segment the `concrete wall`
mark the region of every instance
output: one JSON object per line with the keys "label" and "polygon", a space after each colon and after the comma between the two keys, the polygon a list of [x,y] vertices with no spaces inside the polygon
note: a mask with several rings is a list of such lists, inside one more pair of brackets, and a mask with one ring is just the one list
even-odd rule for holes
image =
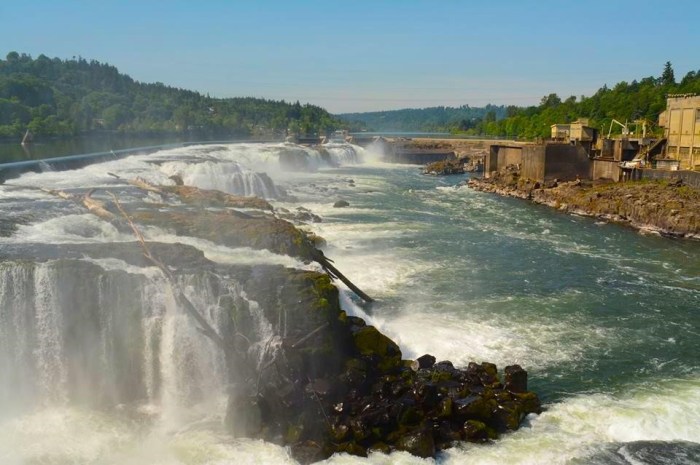
{"label": "concrete wall", "polygon": [[522,162],[522,147],[502,147],[498,154],[498,163],[499,167],[505,167],[509,165],[516,165]]}
{"label": "concrete wall", "polygon": [[619,162],[612,159],[608,160],[597,159],[592,162],[591,180],[608,179],[615,181],[619,181],[621,172]]}
{"label": "concrete wall", "polygon": [[489,153],[485,158],[485,164],[484,169],[485,177],[489,177],[490,172],[500,171],[509,165],[518,165],[522,163],[522,151],[523,147],[519,146],[491,145]]}
{"label": "concrete wall", "polygon": [[523,146],[522,154],[521,177],[539,181],[544,181],[545,175],[545,156],[546,146],[542,145]]}
{"label": "concrete wall", "polygon": [[700,188],[700,172],[692,171],[677,171],[648,169],[638,169],[633,171],[633,179],[665,180],[671,181],[674,180],[681,179],[684,184],[697,188]]}
{"label": "concrete wall", "polygon": [[547,144],[545,147],[545,163],[544,180],[557,179],[561,181],[568,181],[578,179],[590,179],[591,173],[591,161],[584,148],[579,145],[561,144]]}
{"label": "concrete wall", "polygon": [[484,164],[484,177],[489,178],[492,172],[497,172],[498,146],[492,145],[490,148],[489,153],[485,155]]}
{"label": "concrete wall", "polygon": [[501,146],[494,145],[486,157],[485,172],[487,178],[489,173],[502,170],[508,165],[521,165],[521,175],[525,178],[540,181],[555,179],[561,180],[590,179],[591,173],[591,162],[585,149],[579,145],[573,145],[566,143],[560,144],[548,144],[526,145],[521,147]]}

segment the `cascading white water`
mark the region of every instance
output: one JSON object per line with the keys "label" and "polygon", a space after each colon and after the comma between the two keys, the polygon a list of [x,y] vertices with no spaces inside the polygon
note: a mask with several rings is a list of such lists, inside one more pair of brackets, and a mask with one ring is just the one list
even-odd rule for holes
{"label": "cascading white water", "polygon": [[[699,432],[697,357],[698,248],[694,245],[647,237],[467,190],[435,190],[435,184],[450,185],[455,181],[421,177],[413,168],[370,165],[346,166],[341,171],[288,173],[278,167],[281,144],[219,145],[214,151],[191,147],[130,158],[65,173],[28,174],[16,184],[64,189],[115,189],[131,200],[142,198],[105,173],[112,172],[127,180],[139,176],[159,185],[169,183],[166,163],[195,166],[209,162],[214,170],[235,162],[253,171],[264,171],[324,221],[308,226],[328,240],[326,251],[342,271],[376,299],[370,321],[399,343],[405,356],[431,354],[463,365],[469,361],[519,362],[530,371],[533,390],[541,393],[549,409],[517,432],[489,445],[460,445],[443,453],[439,463],[455,464],[697,463]],[[177,307],[170,283],[154,268],[140,268],[115,259],[67,258],[41,262],[29,249],[22,260],[0,262],[0,464],[188,465],[293,464],[287,451],[267,442],[232,439],[223,433],[221,396],[226,382],[222,356]],[[32,215],[0,239],[3,251],[14,246],[82,244],[104,251],[134,238],[73,205],[64,205],[42,192],[0,186],[0,211],[11,219],[11,212],[24,211]],[[248,347],[249,358],[265,365],[274,355],[276,341],[270,326],[284,330],[284,321],[266,321],[259,306],[234,286],[216,289],[211,277],[180,275],[176,288],[182,290],[216,328],[221,327],[224,295],[230,294],[240,308],[247,308],[256,336]],[[190,243],[218,266],[261,263],[302,267],[295,259],[214,244],[153,227],[143,231],[149,241]],[[373,454],[367,459],[338,455],[324,463],[419,464],[434,463],[405,453]],[[318,150],[304,147],[303,159],[326,163]],[[352,207],[337,210],[329,193],[347,198]],[[344,298],[345,310],[366,316]],[[52,369],[38,374],[41,365]]]}
{"label": "cascading white water", "polygon": [[169,176],[179,175],[186,185],[195,186],[206,189],[214,189],[236,195],[247,196],[255,196],[268,199],[277,198],[279,194],[274,184],[266,175],[255,172],[245,168],[236,162],[219,162],[206,161],[192,164],[180,162],[172,162],[163,164],[161,170]]}
{"label": "cascading white water", "polygon": [[271,323],[265,316],[263,310],[257,302],[248,299],[245,293],[241,293],[241,299],[248,309],[253,325],[253,332],[258,336],[248,349],[249,356],[256,361],[255,365],[259,371],[267,360],[274,358],[275,353],[281,345],[284,334],[279,334],[275,332]]}
{"label": "cascading white water", "polygon": [[[189,317],[178,309],[169,283],[156,271],[147,269],[141,274],[128,273],[122,270],[106,270],[90,262],[58,260],[35,264],[7,262],[0,265],[0,365],[9,376],[0,377],[0,406],[5,412],[22,398],[25,405],[64,405],[76,402],[99,406],[114,406],[120,404],[159,404],[174,411],[203,400],[210,395],[220,395],[226,382],[226,370],[222,352],[198,332]],[[202,279],[191,277],[180,283],[186,293],[216,325],[218,303]]]}
{"label": "cascading white water", "polygon": [[[36,341],[34,353],[35,361],[35,370],[39,392],[39,398],[45,403],[64,403],[67,399],[67,369],[63,355],[64,335],[62,329],[64,324],[58,299],[59,293],[52,269],[46,266],[39,266],[34,273],[34,316],[34,337]],[[27,328],[18,327],[17,330],[24,332]],[[25,335],[24,340],[29,339],[29,334]]]}
{"label": "cascading white water", "polygon": [[359,164],[364,161],[364,149],[355,145],[344,143],[339,144],[329,144],[324,147],[331,156],[334,163],[338,165],[348,165]]}
{"label": "cascading white water", "polygon": [[[66,258],[46,261],[6,260],[0,264],[0,401],[0,462],[4,465],[83,463],[116,464],[190,464],[194,453],[203,453],[207,463],[215,457],[239,457],[241,452],[222,446],[216,432],[222,427],[229,377],[223,350],[199,331],[195,322],[179,306],[175,293],[180,291],[221,335],[230,316],[221,304],[221,298],[231,298],[251,319],[249,357],[262,363],[271,359],[280,342],[257,302],[241,294],[236,283],[209,272],[179,275],[174,286],[157,268],[133,266],[119,259]],[[261,454],[285,460],[285,454],[273,448]],[[262,456],[253,449],[250,456]],[[199,431],[206,424],[206,432]]]}

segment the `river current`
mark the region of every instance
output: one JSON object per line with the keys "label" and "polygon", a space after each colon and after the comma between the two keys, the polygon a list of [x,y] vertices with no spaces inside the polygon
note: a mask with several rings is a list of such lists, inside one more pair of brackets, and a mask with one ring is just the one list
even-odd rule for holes
{"label": "river current", "polygon": [[[374,154],[353,146],[331,147],[332,168],[308,148],[309,172],[290,172],[277,164],[280,145],[234,144],[180,148],[94,165],[71,172],[29,173],[0,187],[0,208],[5,222],[15,221],[19,226],[4,225],[0,247],[34,247],[38,244],[107,244],[129,240],[79,209],[58,210],[49,196],[31,187],[70,189],[111,186],[110,173],[162,183],[175,173],[194,186],[268,196],[275,207],[292,210],[302,205],[324,220],[304,226],[326,239],[325,255],[377,302],[361,308],[346,289],[342,300],[347,309],[374,324],[399,344],[406,359],[429,353],[458,365],[489,360],[502,367],[517,362],[530,372],[530,388],[541,396],[546,411],[530,417],[520,430],[488,445],[463,444],[442,453],[436,460],[415,458],[405,453],[372,454],[367,459],[338,454],[325,461],[329,464],[695,464],[700,457],[700,244],[641,235],[631,230],[456,186],[466,177],[425,177],[416,166],[382,164]],[[252,463],[295,464],[285,449],[262,441],[230,438],[220,427],[224,398],[216,381],[202,388],[212,391],[211,401],[193,406],[161,396],[143,409],[156,411],[161,421],[147,427],[117,409],[90,410],[51,396],[19,412],[9,408],[19,395],[0,380],[0,464],[99,464],[227,465]],[[286,256],[223,247],[154,228],[145,231],[149,240],[187,243],[203,250],[208,259],[225,263],[276,263],[297,267],[306,266]],[[12,367],[11,307],[18,305],[17,272],[5,267],[0,277],[0,367]],[[130,269],[121,261],[102,260],[95,266],[120,269],[142,277],[152,313],[169,313],[148,269]],[[39,334],[37,345],[26,350],[45,363],[60,337],[50,331]],[[45,289],[56,285],[49,266],[32,278],[38,294],[55,295]],[[168,344],[160,348],[162,377],[177,379],[178,364],[163,353]],[[255,176],[265,170],[274,182],[274,190]],[[61,388],[60,369],[44,389]],[[206,290],[192,290],[192,297],[207,302]],[[170,327],[172,345],[183,321]],[[336,200],[347,200],[349,207],[333,208]],[[216,362],[206,362],[215,379]],[[36,298],[38,310],[49,298]],[[275,195],[282,190],[297,200]],[[198,355],[205,361],[208,352],[202,348]]]}

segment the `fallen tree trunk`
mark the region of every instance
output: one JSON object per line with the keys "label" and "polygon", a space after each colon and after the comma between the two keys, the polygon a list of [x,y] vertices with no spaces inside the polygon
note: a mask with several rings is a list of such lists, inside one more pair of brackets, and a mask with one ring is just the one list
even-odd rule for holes
{"label": "fallen tree trunk", "polygon": [[[353,283],[334,266],[330,262],[328,258],[324,256],[323,252],[312,246],[312,259],[320,264],[323,268],[332,278],[341,280],[344,283],[355,293],[366,302],[373,302],[373,299],[369,296]],[[129,184],[145,191],[166,194],[165,190],[149,183],[140,178],[132,180],[126,180]],[[236,212],[237,215],[246,218],[251,218],[251,216],[240,212]],[[110,175],[118,179],[123,179],[118,176],[110,173]]]}
{"label": "fallen tree trunk", "polygon": [[110,192],[110,193],[117,208],[129,225],[134,233],[143,250],[145,258],[161,270],[170,283],[173,290],[178,301],[186,312],[193,317],[200,327],[200,331],[216,343],[220,347],[224,350],[226,349],[223,339],[201,314],[197,310],[191,302],[178,287],[172,274],[168,268],[159,260],[153,256],[143,236],[126,212],[119,201],[116,195]]}
{"label": "fallen tree trunk", "polygon": [[353,283],[334,266],[330,263],[330,259],[325,256],[322,251],[318,250],[313,259],[322,266],[327,273],[334,279],[339,279],[361,298],[367,303],[373,302],[374,300]]}

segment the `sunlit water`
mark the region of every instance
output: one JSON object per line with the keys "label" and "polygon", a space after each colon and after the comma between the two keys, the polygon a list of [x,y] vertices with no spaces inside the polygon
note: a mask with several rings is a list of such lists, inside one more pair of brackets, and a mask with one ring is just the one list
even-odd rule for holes
{"label": "sunlit water", "polygon": [[[490,445],[464,444],[442,453],[436,460],[416,458],[404,453],[375,454],[366,459],[344,455],[330,457],[328,464],[599,464],[699,464],[700,460],[700,244],[649,236],[510,199],[453,187],[463,178],[423,177],[417,167],[374,163],[372,155],[355,148],[363,160],[350,156],[347,147],[337,147],[332,155],[341,168],[330,168],[309,151],[313,173],[289,173],[277,165],[275,144],[184,148],[92,166],[73,172],[30,173],[15,181],[15,185],[56,187],[67,189],[115,185],[108,172],[163,183],[174,173],[201,187],[235,190],[229,175],[267,171],[277,188],[286,190],[297,202],[273,200],[275,207],[293,209],[302,204],[324,219],[306,226],[329,241],[325,252],[347,276],[378,301],[361,309],[348,294],[342,300],[349,311],[366,317],[399,343],[406,359],[428,353],[464,366],[471,360],[508,364],[519,363],[530,372],[530,387],[541,395],[547,410],[529,418],[523,428]],[[165,325],[150,327],[146,317],[142,331],[159,331],[163,342],[158,350],[143,350],[150,358],[161,357],[160,393],[141,409],[160,420],[146,423],[119,408],[98,411],[61,401],[61,392],[21,414],[0,415],[0,464],[165,464],[198,464],[295,463],[284,448],[260,441],[230,438],[220,425],[225,399],[216,381],[205,387],[212,395],[208,402],[192,403],[177,398],[177,340],[191,340],[204,368],[216,371],[216,360],[207,360],[207,348],[186,331],[187,321],[178,319],[153,270],[134,269],[116,260],[93,261],[117,281],[123,272],[140,277],[145,312]],[[95,244],[133,240],[78,208],[58,211],[52,198],[38,192],[1,187],[0,206],[5,216],[22,219],[22,224],[11,237],[0,238],[0,247],[32,243]],[[182,238],[162,229],[145,229],[148,239],[184,243],[200,248],[210,260],[222,263],[274,263],[297,267],[306,266],[288,257],[220,246],[195,238]],[[49,264],[38,267],[31,279],[41,291],[32,309],[50,305],[55,281]],[[47,311],[44,342],[35,349],[54,370],[52,345],[60,344]],[[3,270],[2,306],[16,306],[8,290],[16,270]],[[213,296],[194,285],[189,293],[204,304]],[[60,387],[63,372],[59,369],[41,378]],[[350,207],[333,208],[336,200],[348,200]]]}

